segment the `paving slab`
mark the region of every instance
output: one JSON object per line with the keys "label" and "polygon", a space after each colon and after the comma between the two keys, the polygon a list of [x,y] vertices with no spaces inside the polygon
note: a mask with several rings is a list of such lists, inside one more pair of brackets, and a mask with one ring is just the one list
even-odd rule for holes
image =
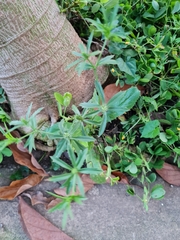
{"label": "paving slab", "polygon": [[[73,204],[72,206],[74,217],[73,219],[68,221],[66,228],[64,232],[70,236],[75,240],[162,240],[180,240],[180,208],[179,204],[180,196],[180,188],[168,184],[159,178],[158,183],[162,184],[166,191],[166,195],[164,199],[160,200],[151,200],[149,204],[149,211],[147,212],[143,209],[143,205],[141,201],[135,197],[130,196],[126,194],[126,186],[121,184],[111,186],[107,184],[99,185],[95,185],[87,194],[87,199],[83,205]],[[23,229],[18,212],[18,199],[11,201],[0,201],[0,240],[29,240]],[[37,205],[33,207],[42,215],[52,223],[59,228],[61,228],[62,213],[58,211],[51,213],[47,212],[42,205]],[[8,175],[13,169],[0,169],[0,186],[8,184]],[[43,182],[36,187],[31,189],[44,191],[51,190],[57,186],[47,182]],[[142,190],[138,187],[135,187],[137,193],[142,195]],[[25,201],[29,202],[25,197]]]}

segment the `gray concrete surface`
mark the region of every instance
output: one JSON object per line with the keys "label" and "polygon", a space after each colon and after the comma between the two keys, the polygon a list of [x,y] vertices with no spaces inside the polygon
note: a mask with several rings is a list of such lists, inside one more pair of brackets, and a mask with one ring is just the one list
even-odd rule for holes
{"label": "gray concrete surface", "polygon": [[[179,204],[180,196],[180,188],[168,184],[159,179],[158,182],[164,185],[166,192],[165,198],[159,201],[155,200],[150,201],[149,206],[149,210],[147,213],[143,208],[142,203],[135,197],[130,196],[126,194],[126,186],[120,184],[112,187],[106,184],[102,185],[97,185],[87,193],[88,198],[83,205],[79,205],[73,204],[73,208],[74,218],[68,222],[65,232],[75,240],[162,240],[180,240],[180,208]],[[16,199],[12,201],[0,201],[0,240],[26,240],[30,239],[26,235],[23,229],[18,212],[18,200]],[[60,211],[49,213],[44,209],[42,205],[39,205],[34,207],[37,211],[48,219],[52,223],[59,228],[61,227],[61,219],[62,215]],[[13,169],[0,169],[0,186],[8,184],[8,175]],[[43,182],[39,186],[34,188],[34,190],[51,190],[56,186],[51,183]],[[141,194],[141,188],[136,188],[137,192]]]}

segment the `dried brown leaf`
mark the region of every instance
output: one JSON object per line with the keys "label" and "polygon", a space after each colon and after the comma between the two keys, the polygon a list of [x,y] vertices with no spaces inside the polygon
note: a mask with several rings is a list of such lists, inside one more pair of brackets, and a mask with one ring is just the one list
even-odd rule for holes
{"label": "dried brown leaf", "polygon": [[[116,93],[117,93],[121,91],[124,91],[130,88],[131,86],[132,85],[125,84],[123,87],[117,86],[114,84],[111,84],[107,85],[104,89],[105,99],[107,103]],[[141,92],[142,94],[144,91],[144,87],[142,86],[137,86],[137,87]]]}
{"label": "dried brown leaf", "polygon": [[57,205],[57,204],[61,202],[61,199],[57,198],[53,200],[46,206],[46,210],[47,208],[48,210],[52,208]]}
{"label": "dried brown leaf", "polygon": [[36,174],[32,174],[27,177],[23,179],[14,181],[8,186],[1,187],[0,190],[0,199],[5,200],[11,200],[13,199],[20,194],[26,190],[36,185],[40,182],[42,181],[43,177]]}
{"label": "dried brown leaf", "polygon": [[48,176],[48,175],[45,171],[40,165],[31,153],[30,154],[26,148],[25,150],[23,143],[19,143],[16,145],[14,144],[10,145],[10,149],[11,149],[13,153],[14,159],[17,163],[21,165],[26,166],[34,172],[41,176]]}
{"label": "dried brown leaf", "polygon": [[52,197],[44,197],[42,192],[40,191],[35,192],[37,193],[32,192],[24,193],[21,195],[24,196],[28,197],[31,201],[31,203],[33,206],[37,204],[43,204],[47,209],[48,204],[53,200],[56,198]]}
{"label": "dried brown leaf", "polygon": [[37,212],[25,203],[25,202],[20,196],[19,201],[19,212],[21,216],[24,227],[29,236],[31,240],[41,240],[39,239],[48,240],[73,240],[72,238],[67,235],[59,229],[53,225]]}
{"label": "dried brown leaf", "polygon": [[[126,184],[130,184],[128,179],[126,175],[123,173],[119,171],[112,171],[111,173],[113,177],[116,176],[114,177],[119,177],[119,182],[122,183]],[[107,170],[107,166],[105,164],[104,166],[103,164],[102,169],[106,171]]]}
{"label": "dried brown leaf", "polygon": [[[48,175],[45,171],[40,165],[31,153],[30,154],[26,148],[24,148],[24,144],[22,142],[17,144],[13,144],[9,145],[9,147],[13,153],[13,155],[15,162],[19,164],[27,167],[33,171],[34,172],[41,176],[48,176]],[[19,137],[19,134],[15,131],[14,130],[11,134],[15,137]],[[6,139],[5,138],[0,132],[0,140]]]}
{"label": "dried brown leaf", "polygon": [[157,168],[156,171],[166,182],[167,182],[173,185],[180,186],[180,169],[176,166],[172,165],[168,163],[164,163],[163,168],[158,170]]}

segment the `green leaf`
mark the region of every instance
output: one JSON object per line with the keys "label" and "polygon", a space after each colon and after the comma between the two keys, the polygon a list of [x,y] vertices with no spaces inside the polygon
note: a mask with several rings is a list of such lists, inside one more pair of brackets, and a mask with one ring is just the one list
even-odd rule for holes
{"label": "green leaf", "polygon": [[31,113],[32,105],[32,101],[30,105],[28,108],[28,110],[26,114],[26,119],[29,119]]}
{"label": "green leaf", "polygon": [[160,132],[159,136],[162,142],[167,142],[168,141],[166,137],[166,133],[164,132]]}
{"label": "green leaf", "polygon": [[60,157],[62,154],[67,148],[67,141],[63,139],[62,140],[61,139],[57,145],[55,155],[56,157]]}
{"label": "green leaf", "polygon": [[64,173],[66,174],[56,175],[58,176],[53,176],[47,179],[54,182],[63,181],[67,179],[71,176],[71,173]]}
{"label": "green leaf", "polygon": [[91,46],[93,38],[93,31],[92,31],[88,39],[87,46],[87,51],[90,52],[91,48]]}
{"label": "green leaf", "polygon": [[150,80],[151,79],[145,78],[141,78],[139,81],[143,83],[148,83]]}
{"label": "green leaf", "polygon": [[62,106],[63,104],[63,97],[60,93],[56,92],[55,91],[54,96],[57,102],[61,104]]}
{"label": "green leaf", "polygon": [[68,154],[70,159],[73,166],[74,167],[76,167],[76,157],[74,152],[71,146],[68,146]]}
{"label": "green leaf", "polygon": [[106,153],[110,153],[113,152],[114,148],[111,146],[106,146],[104,149]]}
{"label": "green leaf", "polygon": [[15,121],[12,121],[8,124],[13,125],[15,126],[16,125],[19,127],[24,125],[24,123],[23,122],[18,120],[13,120]]}
{"label": "green leaf", "polygon": [[179,155],[180,155],[180,148],[176,148],[176,147],[172,150]]}
{"label": "green leaf", "polygon": [[110,0],[100,0],[101,3],[106,3]]}
{"label": "green leaf", "polygon": [[103,171],[95,168],[82,168],[78,171],[81,173],[86,174],[98,174],[102,172]]}
{"label": "green leaf", "polygon": [[154,199],[162,199],[164,196],[166,192],[163,187],[163,186],[159,184],[159,185],[154,186],[151,191],[151,197]]}
{"label": "green leaf", "polygon": [[162,18],[166,13],[167,9],[166,5],[165,7],[163,7],[156,13],[154,17],[157,19]]}
{"label": "green leaf", "polygon": [[92,108],[92,109],[100,107],[99,106],[99,104],[87,102],[85,102],[78,105],[84,108]]}
{"label": "green leaf", "polygon": [[129,187],[128,186],[127,192],[129,195],[134,196],[135,194],[135,192],[133,188]]}
{"label": "green leaf", "polygon": [[95,80],[95,87],[100,99],[101,103],[105,103],[105,97],[103,89],[99,81]]}
{"label": "green leaf", "polygon": [[12,152],[9,148],[5,148],[2,150],[2,154],[8,157],[12,156]]}
{"label": "green leaf", "polygon": [[159,135],[160,131],[160,124],[158,120],[152,120],[154,121],[150,121],[146,123],[141,134],[142,137],[147,138],[154,138]]}
{"label": "green leaf", "polygon": [[111,59],[115,56],[114,55],[110,55],[108,56],[107,56],[103,58],[102,57],[98,63],[98,66],[110,64],[116,64],[117,63],[116,60]]}
{"label": "green leaf", "polygon": [[155,107],[153,108],[157,111],[158,110],[158,106],[156,102],[153,98],[145,96],[143,96],[143,100],[148,103],[149,103]]}
{"label": "green leaf", "polygon": [[114,120],[117,117],[123,114],[128,111],[134,106],[140,95],[140,91],[135,87],[132,87],[125,91],[121,91],[116,94],[111,98],[107,104],[108,108],[107,115],[108,113],[108,121]]}
{"label": "green leaf", "polygon": [[63,106],[65,106],[65,107],[69,106],[70,103],[72,98],[72,94],[68,92],[66,92],[65,94],[64,92],[63,99]]}
{"label": "green leaf", "polygon": [[174,14],[180,11],[180,2],[178,1],[176,1],[174,7],[172,11],[172,14]]}
{"label": "green leaf", "polygon": [[53,162],[64,168],[69,170],[70,172],[72,168],[69,164],[68,164],[62,160],[58,158],[52,156],[51,158]]}
{"label": "green leaf", "polygon": [[161,169],[163,167],[164,163],[164,161],[162,160],[155,160],[157,161],[153,164],[153,168],[157,169]]}
{"label": "green leaf", "polygon": [[1,164],[3,160],[3,156],[1,152],[0,154],[0,162]]}
{"label": "green leaf", "polygon": [[129,67],[126,62],[123,62],[125,61],[121,58],[118,58],[116,61],[118,66],[120,70],[121,71],[126,73],[132,76],[133,76],[133,73]]}
{"label": "green leaf", "polygon": [[72,105],[72,109],[73,111],[76,115],[80,115],[80,112],[78,108],[74,105]]}
{"label": "green leaf", "polygon": [[24,145],[25,149],[27,146],[30,153],[31,153],[33,149],[35,150],[36,149],[35,144],[35,136],[32,134],[31,134],[26,141]]}
{"label": "green leaf", "polygon": [[86,62],[82,62],[78,64],[76,68],[76,69],[78,73],[78,75],[81,75],[82,72],[90,69],[94,69],[93,68],[92,64]]}
{"label": "green leaf", "polygon": [[153,8],[157,11],[159,10],[159,5],[157,1],[153,0],[152,0],[152,4]]}
{"label": "green leaf", "polygon": [[133,58],[128,57],[126,61],[126,63],[130,70],[133,76],[135,75],[137,69],[136,66],[136,60]]}
{"label": "green leaf", "polygon": [[93,5],[91,9],[92,11],[92,13],[94,13],[98,12],[100,8],[100,4],[97,3]]}
{"label": "green leaf", "polygon": [[146,11],[143,15],[144,18],[154,18],[155,17],[154,14],[152,14]]}
{"label": "green leaf", "polygon": [[82,181],[79,175],[77,175],[77,180],[76,180],[78,187],[79,190],[81,195],[84,196],[85,195],[84,186]]}
{"label": "green leaf", "polygon": [[78,157],[76,161],[76,165],[79,170],[83,165],[85,161],[87,154],[88,150],[86,149],[82,151],[81,150],[78,154]]}
{"label": "green leaf", "polygon": [[[67,70],[78,64],[82,61],[84,60],[81,58],[82,59],[77,59],[77,60],[69,64],[65,69],[66,70]],[[82,57],[82,55],[83,54],[79,53],[78,52],[76,55],[76,52],[72,52],[72,54],[77,56],[77,55],[78,54],[78,56],[78,57]]]}
{"label": "green leaf", "polygon": [[105,174],[99,173],[101,174],[91,174],[90,177],[94,182],[98,184],[102,184],[106,182],[106,178]]}
{"label": "green leaf", "polygon": [[121,26],[119,26],[115,28],[110,32],[114,34],[111,36],[115,36],[116,38],[116,36],[122,38],[122,39],[126,39],[129,34],[129,32],[125,32],[123,27]]}
{"label": "green leaf", "polygon": [[[74,51],[72,51],[72,54],[77,57],[83,57],[82,53]],[[81,59],[79,59],[75,61],[68,65],[67,68],[70,68],[70,65],[72,67],[74,65],[78,63],[80,63],[78,62],[83,60]]]}
{"label": "green leaf", "polygon": [[144,161],[140,158],[136,158],[134,162],[135,162],[136,166],[141,166],[143,162]]}
{"label": "green leaf", "polygon": [[95,140],[96,139],[90,136],[80,136],[78,137],[72,137],[73,140],[81,141],[88,142],[94,142]]}
{"label": "green leaf", "polygon": [[131,164],[127,166],[127,167],[123,170],[128,171],[133,174],[136,174],[138,171],[137,167],[133,161]]}
{"label": "green leaf", "polygon": [[152,183],[156,181],[156,174],[155,173],[151,173],[150,175],[145,178],[151,183]]}
{"label": "green leaf", "polygon": [[100,137],[104,132],[106,127],[107,121],[107,115],[106,111],[103,115],[102,121],[100,126],[98,136]]}
{"label": "green leaf", "polygon": [[119,0],[106,0],[105,7],[106,8],[110,8],[108,9],[113,8],[118,4],[119,4]]}
{"label": "green leaf", "polygon": [[44,110],[44,107],[42,107],[38,109],[31,115],[31,118],[33,118],[42,111],[43,108]]}

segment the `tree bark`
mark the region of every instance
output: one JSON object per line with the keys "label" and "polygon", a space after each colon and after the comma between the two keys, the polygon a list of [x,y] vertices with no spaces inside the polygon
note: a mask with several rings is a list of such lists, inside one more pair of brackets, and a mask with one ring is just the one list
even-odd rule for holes
{"label": "tree bark", "polygon": [[[49,121],[53,122],[57,121],[58,113],[53,93],[58,91],[62,94],[66,92],[71,92],[73,96],[73,104],[77,105],[81,102],[89,100],[92,95],[94,87],[94,78],[93,71],[85,71],[79,77],[74,68],[66,70],[67,65],[77,59],[72,55],[72,51],[78,51],[78,45],[82,43],[79,37],[64,15],[60,14],[58,7],[54,0],[0,0],[0,84],[4,89],[7,94],[11,107],[13,119],[19,119],[25,115],[31,102],[33,103],[33,111],[44,106],[44,110],[38,115],[38,122]],[[102,83],[106,80],[108,73],[106,68],[101,67],[98,72],[99,78]]]}

